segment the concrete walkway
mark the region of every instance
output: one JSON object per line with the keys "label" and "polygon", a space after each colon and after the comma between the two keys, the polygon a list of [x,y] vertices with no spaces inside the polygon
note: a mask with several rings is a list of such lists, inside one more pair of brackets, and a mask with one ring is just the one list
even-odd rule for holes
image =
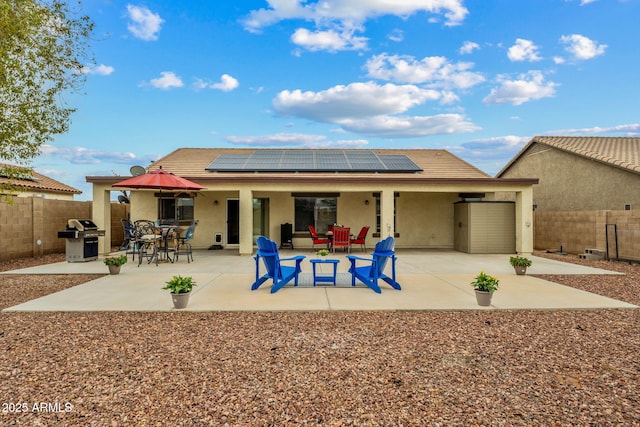
{"label": "concrete walkway", "polygon": [[[195,251],[195,261],[189,264],[183,259],[176,263],[146,264],[139,266],[130,260],[117,276],[107,276],[34,300],[9,308],[3,311],[169,311],[173,309],[169,293],[160,289],[173,275],[192,276],[197,284],[192,293],[187,311],[302,311],[325,310],[480,310],[503,309],[552,309],[636,308],[634,305],[532,277],[528,274],[619,274],[614,272],[586,267],[532,256],[533,263],[526,276],[517,276],[509,264],[509,255],[472,255],[452,251],[402,250],[398,252],[398,281],[403,286],[400,292],[382,283],[382,294],[377,294],[360,283],[353,289],[348,272],[349,263],[343,255],[336,256],[340,261],[338,286],[327,285],[312,287],[311,264],[306,260],[302,263],[303,272],[298,289],[289,284],[274,295],[270,293],[270,280],[254,292],[249,287],[254,280],[255,263],[252,257],[241,257],[233,250],[216,251]],[[100,260],[86,263],[59,263],[5,272],[0,274],[105,274],[108,270]],[[482,270],[500,279],[500,289],[494,294],[492,307],[478,307],[470,282]],[[298,254],[311,255],[304,250],[298,251],[283,251],[282,257]]]}

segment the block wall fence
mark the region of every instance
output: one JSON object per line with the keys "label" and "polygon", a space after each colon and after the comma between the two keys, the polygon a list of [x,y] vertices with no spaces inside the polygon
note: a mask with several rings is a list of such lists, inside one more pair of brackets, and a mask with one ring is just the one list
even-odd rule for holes
{"label": "block wall fence", "polygon": [[[559,250],[562,245],[563,251],[574,254],[583,253],[585,249],[598,249],[604,251],[608,249],[610,258],[615,258],[615,237],[617,233],[618,258],[630,260],[640,260],[640,210],[618,211],[601,210],[603,211],[534,211],[534,248],[541,250]],[[617,230],[615,234],[613,224]],[[607,228],[609,232],[607,238]]]}
{"label": "block wall fence", "polygon": [[[0,261],[28,257],[34,257],[54,253],[64,253],[66,241],[57,237],[57,232],[66,228],[68,219],[92,219],[92,201],[72,201],[25,197],[27,198],[15,198],[11,204],[0,201],[0,254]],[[121,218],[127,218],[130,206],[111,203],[112,239],[115,245],[123,240],[123,232],[120,221]]]}

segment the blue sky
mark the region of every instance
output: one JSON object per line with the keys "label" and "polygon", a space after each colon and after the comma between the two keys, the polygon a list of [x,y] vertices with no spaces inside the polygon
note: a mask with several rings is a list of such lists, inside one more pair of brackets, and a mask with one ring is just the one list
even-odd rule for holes
{"label": "blue sky", "polygon": [[84,0],[82,10],[97,23],[92,43],[95,64],[84,68],[88,78],[82,93],[66,96],[68,104],[76,109],[69,132],[45,146],[34,164],[37,171],[85,191],[78,199],[91,199],[91,186],[84,181],[87,175],[128,175],[131,165],[144,165],[180,147],[400,148],[444,148],[492,175],[499,171],[533,135],[640,136],[639,28],[640,0],[374,0],[168,1],[124,2],[116,0]]}

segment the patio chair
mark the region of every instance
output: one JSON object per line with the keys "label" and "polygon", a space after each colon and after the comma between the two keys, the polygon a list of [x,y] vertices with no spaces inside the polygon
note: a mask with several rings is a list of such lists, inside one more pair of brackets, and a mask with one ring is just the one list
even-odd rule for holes
{"label": "patio chair", "polygon": [[324,245],[323,249],[327,248],[330,242],[330,238],[320,238],[317,233],[315,228],[313,225],[309,225],[309,230],[312,241],[313,242],[312,247],[312,251],[315,251],[315,245]]}
{"label": "patio chair", "polygon": [[179,255],[185,255],[189,264],[192,260],[193,262],[192,247],[190,242],[193,237],[195,232],[195,228],[198,223],[198,220],[196,220],[188,227],[184,234],[177,237],[175,245],[175,261],[179,260]]}
{"label": "patio chair", "polygon": [[129,219],[121,219],[121,224],[123,228],[123,234],[124,238],[119,250],[125,250],[127,255],[132,253],[135,261],[135,246],[132,247],[132,243],[135,239],[135,228],[133,224]]}
{"label": "patio chair", "polygon": [[361,245],[361,248],[364,253],[366,250],[365,239],[370,227],[369,226],[366,226],[362,227],[357,237],[350,240],[351,245]]}
{"label": "patio chair", "polygon": [[[294,286],[298,286],[298,277],[301,270],[300,264],[305,257],[301,255],[289,258],[279,258],[278,246],[275,242],[263,236],[258,236],[257,241],[258,249],[255,258],[255,267],[256,281],[251,285],[251,290],[255,290],[268,279],[272,279],[273,283],[270,292],[274,293],[295,278]],[[260,277],[260,262],[261,258],[266,270],[266,274]],[[296,266],[285,266],[280,263],[283,261],[294,261]]]}
{"label": "patio chair", "polygon": [[[351,263],[349,271],[352,276],[352,286],[355,286],[356,279],[361,281],[377,293],[381,293],[381,289],[378,282],[381,279],[397,290],[401,290],[401,286],[396,280],[396,258],[394,250],[395,241],[393,237],[389,237],[377,243],[371,258],[364,258],[348,255],[347,257]],[[389,259],[391,259],[392,272],[390,277],[384,273],[385,267]],[[366,261],[369,265],[358,267],[356,265],[357,261]]]}
{"label": "patio chair", "polygon": [[145,220],[139,220],[134,222],[135,232],[136,237],[135,244],[136,245],[139,258],[138,266],[140,266],[143,260],[145,258],[149,264],[154,260],[157,267],[158,263],[158,249],[162,235],[157,231],[153,221]]}
{"label": "patio chair", "polygon": [[348,253],[350,253],[351,241],[350,228],[346,227],[334,227],[333,234],[332,249],[335,254],[336,247],[346,248]]}

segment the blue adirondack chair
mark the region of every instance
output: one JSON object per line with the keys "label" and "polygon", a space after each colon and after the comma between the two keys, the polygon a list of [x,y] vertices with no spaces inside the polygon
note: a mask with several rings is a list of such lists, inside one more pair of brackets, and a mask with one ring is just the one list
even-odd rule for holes
{"label": "blue adirondack chair", "polygon": [[[256,281],[251,285],[251,290],[255,290],[268,279],[273,279],[273,284],[271,288],[271,293],[275,293],[293,279],[295,279],[294,286],[298,286],[298,277],[301,270],[300,264],[305,257],[301,255],[289,258],[279,258],[278,246],[275,242],[263,236],[259,236],[257,239],[258,250],[254,258],[256,263],[255,272],[256,270]],[[260,260],[261,258],[266,269],[266,274],[260,277]],[[295,266],[287,266],[281,265],[281,261],[295,261]]]}
{"label": "blue adirondack chair", "polygon": [[[356,278],[361,281],[377,293],[381,293],[381,289],[378,283],[379,279],[383,280],[395,289],[401,290],[401,286],[396,280],[396,258],[394,250],[395,241],[393,237],[389,237],[376,244],[371,258],[365,258],[349,255],[347,257],[351,263],[349,271],[352,275],[352,286],[355,286]],[[385,267],[389,258],[391,261],[392,273],[390,277],[384,273]],[[359,267],[355,266],[357,261],[366,261],[368,265]]]}

